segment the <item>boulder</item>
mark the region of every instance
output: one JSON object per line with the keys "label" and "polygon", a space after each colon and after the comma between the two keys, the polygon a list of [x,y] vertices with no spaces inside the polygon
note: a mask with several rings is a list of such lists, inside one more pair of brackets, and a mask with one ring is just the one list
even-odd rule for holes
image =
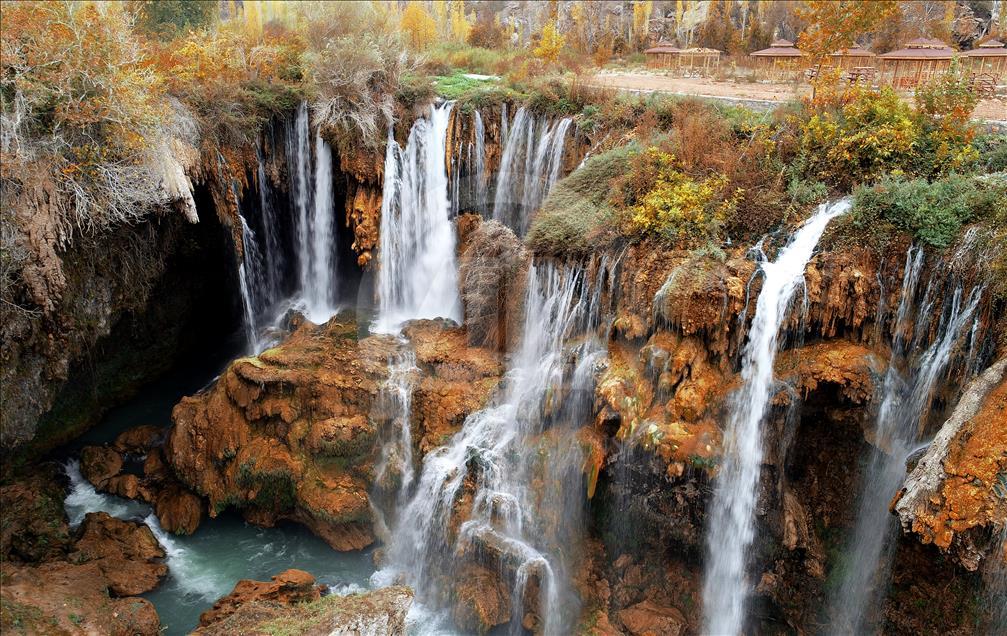
{"label": "boulder", "polygon": [[167,565],[162,562],[165,553],[150,530],[146,525],[120,520],[102,512],[88,514],[81,525],[80,536],[67,560],[74,564],[93,563],[98,566],[107,581],[110,592],[118,596],[130,596],[145,593],[155,588],[168,571]]}
{"label": "boulder", "polygon": [[176,482],[170,482],[157,493],[154,502],[155,513],[162,528],[171,533],[189,535],[193,534],[201,523],[203,515],[203,504],[202,499]]}
{"label": "boulder", "polygon": [[82,475],[99,490],[104,489],[108,481],[122,470],[123,462],[122,455],[111,447],[88,446],[83,448],[81,452],[80,467]]}
{"label": "boulder", "polygon": [[140,425],[120,433],[113,442],[112,448],[121,453],[144,454],[150,449],[158,445],[165,432],[164,428],[152,425]]}
{"label": "boulder", "polygon": [[616,613],[627,632],[635,636],[683,636],[687,627],[687,621],[680,611],[676,608],[658,605],[650,600],[646,600]]}
{"label": "boulder", "polygon": [[54,559],[62,556],[71,544],[70,532],[63,506],[66,490],[56,473],[56,465],[45,465],[38,468],[22,479],[0,487],[0,510],[4,519],[0,527],[0,560],[33,563]]}
{"label": "boulder", "polygon": [[251,603],[267,601],[283,605],[290,605],[319,599],[323,588],[316,586],[314,577],[305,571],[294,569],[290,569],[274,576],[268,583],[245,579],[239,581],[230,594],[217,600],[211,608],[200,615],[200,625],[205,626],[218,622],[235,613],[240,606]]}
{"label": "boulder", "polygon": [[457,626],[463,631],[484,634],[494,627],[508,622],[511,617],[510,591],[497,573],[475,564],[466,564],[458,574],[456,578],[453,618]]}
{"label": "boulder", "polygon": [[133,474],[126,473],[114,476],[106,481],[103,490],[115,495],[125,498],[132,499],[140,499],[147,500],[146,493],[141,492],[141,487],[140,478]]}
{"label": "boulder", "polygon": [[0,591],[3,602],[3,633],[48,634],[99,634],[113,636],[159,636],[160,622],[154,606],[147,600],[139,597],[111,598],[107,592],[110,588],[106,571],[99,562],[76,564],[65,561],[55,561],[32,567],[2,564],[4,583]]}

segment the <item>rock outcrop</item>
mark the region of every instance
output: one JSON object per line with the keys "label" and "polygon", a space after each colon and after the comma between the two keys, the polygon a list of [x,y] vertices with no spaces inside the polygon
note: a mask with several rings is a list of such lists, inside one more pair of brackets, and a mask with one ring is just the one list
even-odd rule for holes
{"label": "rock outcrop", "polygon": [[[75,534],[70,534],[61,503],[66,491],[54,487],[51,477],[38,473],[29,479],[4,487],[2,494],[4,506],[4,552],[0,567],[3,583],[0,593],[3,605],[2,628],[5,634],[77,633],[134,636],[138,634],[154,636],[160,632],[160,622],[152,603],[137,596],[155,588],[166,574],[165,553],[147,526],[114,518],[104,513],[89,513]],[[37,549],[28,551],[22,546],[29,540]],[[60,502],[59,509],[52,509],[56,501]]]}
{"label": "rock outcrop", "polygon": [[917,535],[922,542],[934,544],[969,571],[976,571],[985,555],[992,553],[992,558],[1004,558],[994,552],[1000,547],[996,538],[1007,524],[1007,385],[1007,357],[993,364],[967,386],[957,406],[909,475],[892,505],[905,531]]}
{"label": "rock outcrop", "polygon": [[325,589],[324,586],[316,586],[314,577],[305,571],[294,569],[289,569],[275,576],[268,582],[262,582],[246,579],[240,580],[235,586],[231,593],[217,600],[211,608],[200,615],[200,626],[205,627],[221,621],[232,615],[245,605],[252,603],[267,603],[290,606],[299,603],[304,603],[318,600]]}
{"label": "rock outcrop", "polygon": [[[405,346],[394,337],[379,335],[360,338],[355,323],[336,318],[321,327],[305,322],[285,343],[262,354],[234,361],[209,391],[182,400],[173,410],[174,425],[165,450],[167,461],[183,483],[208,500],[211,517],[229,506],[241,509],[249,521],[266,526],[286,518],[305,524],[337,550],[358,550],[374,541],[369,493],[373,484],[377,440],[387,415],[380,412],[376,398],[388,378],[389,362]],[[443,321],[418,321],[405,328],[421,373],[413,389],[414,440],[421,451],[439,445],[459,427],[467,414],[485,404],[502,372],[495,352],[467,346],[464,332]]]}
{"label": "rock outcrop", "polygon": [[[120,434],[110,446],[86,446],[81,451],[81,473],[97,490],[152,505],[162,527],[169,532],[188,535],[194,533],[202,521],[205,505],[202,499],[178,482],[170,468],[165,464],[161,444],[166,432],[163,428],[147,425],[143,425],[127,430]],[[142,475],[124,471],[127,458],[143,458]]]}
{"label": "rock outcrop", "polygon": [[369,592],[344,596],[319,596],[325,587],[314,585],[314,579],[309,573],[298,570],[288,570],[273,577],[271,582],[240,580],[232,593],[217,601],[212,608],[200,617],[200,626],[192,633],[205,636],[228,636],[232,634],[263,635],[281,633],[311,636],[326,636],[341,634],[404,636],[406,632],[405,620],[413,598],[412,591],[404,587],[388,587]]}

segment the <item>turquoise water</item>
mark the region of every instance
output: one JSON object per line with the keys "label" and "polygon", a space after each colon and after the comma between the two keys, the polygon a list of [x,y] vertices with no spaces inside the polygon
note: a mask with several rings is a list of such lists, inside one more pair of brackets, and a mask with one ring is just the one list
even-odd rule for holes
{"label": "turquoise water", "polygon": [[72,488],[64,505],[72,524],[77,525],[87,512],[104,511],[117,517],[146,522],[166,550],[169,573],[158,588],[144,596],[155,605],[166,635],[171,636],[189,633],[198,623],[199,616],[220,597],[229,593],[240,579],[266,580],[289,567],[309,571],[320,582],[329,585],[335,593],[346,593],[366,589],[374,568],[370,550],[348,553],[337,552],[298,524],[282,524],[274,528],[261,528],[247,524],[236,514],[224,514],[215,519],[206,519],[193,536],[171,536],[161,529],[149,506],[98,492],[81,477],[76,459],[82,446],[110,442],[123,430],[142,424],[169,426],[171,409],[182,396],[196,392],[214,379],[229,359],[241,354],[240,348],[228,344],[196,361],[183,365],[165,377],[142,390],[136,397],[108,413],[102,422],[63,451]]}

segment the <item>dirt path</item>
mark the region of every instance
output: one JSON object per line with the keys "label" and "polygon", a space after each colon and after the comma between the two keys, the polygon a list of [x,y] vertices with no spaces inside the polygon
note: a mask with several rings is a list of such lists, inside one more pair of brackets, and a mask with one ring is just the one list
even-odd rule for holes
{"label": "dirt path", "polygon": [[[760,103],[771,105],[810,95],[810,87],[806,84],[719,81],[709,78],[686,78],[644,73],[599,73],[590,79],[591,85],[633,92],[657,92],[680,95],[701,97],[751,103],[756,106]],[[991,121],[1007,123],[1007,100],[1001,98],[981,100],[972,117],[980,121]]]}

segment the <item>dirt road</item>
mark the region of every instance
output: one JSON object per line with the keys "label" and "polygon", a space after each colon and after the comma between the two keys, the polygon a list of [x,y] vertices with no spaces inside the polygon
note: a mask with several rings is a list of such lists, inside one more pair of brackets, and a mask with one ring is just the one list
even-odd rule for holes
{"label": "dirt road", "polygon": [[[591,77],[590,84],[624,91],[648,93],[653,92],[702,97],[747,103],[756,106],[763,104],[769,106],[809,95],[811,90],[808,84],[719,81],[709,78],[686,78],[654,74],[625,72],[621,73],[600,73]],[[994,121],[1007,123],[1007,100],[1001,98],[981,100],[972,117],[980,121]]]}

